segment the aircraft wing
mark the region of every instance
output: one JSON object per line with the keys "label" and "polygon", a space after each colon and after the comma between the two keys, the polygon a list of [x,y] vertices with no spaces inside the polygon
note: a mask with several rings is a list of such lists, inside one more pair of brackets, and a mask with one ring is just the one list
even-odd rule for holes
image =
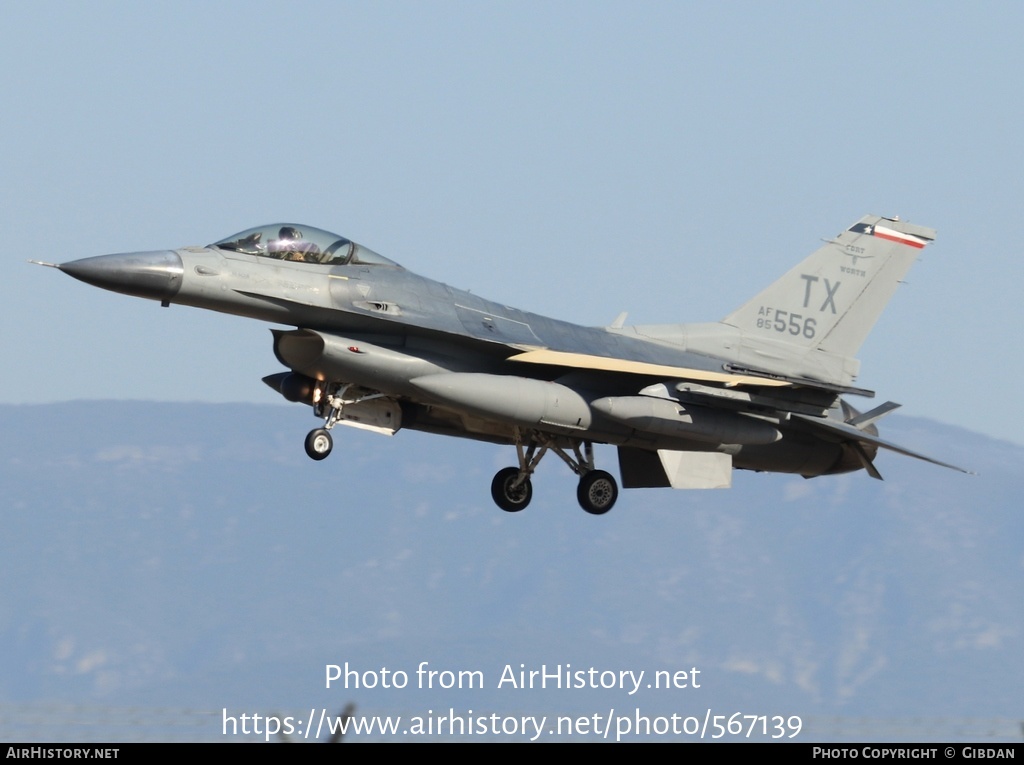
{"label": "aircraft wing", "polygon": [[728,388],[743,386],[782,388],[808,388],[832,394],[853,394],[870,398],[876,394],[871,390],[839,385],[803,377],[790,376],[724,363],[722,372],[705,369],[644,361],[546,349],[532,349],[510,356],[507,360],[511,361],[594,371],[612,372],[672,378],[682,380],[723,384]]}
{"label": "aircraft wing", "polygon": [[723,383],[728,386],[747,385],[770,386],[789,386],[794,384],[784,379],[761,377],[752,375],[713,371],[618,358],[607,357],[588,354],[541,349],[526,352],[511,356],[508,360],[529,363],[589,370],[681,378],[698,381]]}

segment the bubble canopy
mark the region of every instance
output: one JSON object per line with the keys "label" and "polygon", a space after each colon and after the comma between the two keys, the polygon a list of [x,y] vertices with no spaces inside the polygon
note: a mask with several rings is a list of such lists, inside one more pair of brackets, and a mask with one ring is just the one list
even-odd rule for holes
{"label": "bubble canopy", "polygon": [[214,243],[210,247],[272,259],[324,265],[379,265],[399,267],[396,263],[367,248],[339,235],[315,227],[288,223],[276,223],[248,229]]}

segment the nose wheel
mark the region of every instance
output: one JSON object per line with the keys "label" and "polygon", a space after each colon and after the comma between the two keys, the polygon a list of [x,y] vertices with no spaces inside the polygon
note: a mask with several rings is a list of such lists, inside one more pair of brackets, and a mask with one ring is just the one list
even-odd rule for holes
{"label": "nose wheel", "polygon": [[318,461],[325,459],[332,451],[333,441],[330,431],[342,418],[342,411],[346,405],[382,397],[381,394],[364,395],[358,389],[354,398],[348,395],[353,386],[349,384],[335,383],[327,384],[316,382],[313,389],[312,398],[315,415],[324,419],[324,426],[310,431],[305,439],[304,445],[307,455],[312,459]]}
{"label": "nose wheel", "polygon": [[333,440],[328,430],[324,428],[318,428],[311,431],[307,436],[304,444],[306,453],[311,459],[319,461],[324,459],[330,454],[333,447]]}

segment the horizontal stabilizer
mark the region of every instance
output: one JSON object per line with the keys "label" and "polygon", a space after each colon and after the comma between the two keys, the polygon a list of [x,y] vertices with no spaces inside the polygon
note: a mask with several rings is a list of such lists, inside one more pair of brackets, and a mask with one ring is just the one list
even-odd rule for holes
{"label": "horizontal stabilizer", "polygon": [[850,419],[846,423],[859,429],[863,429],[879,420],[897,409],[902,405],[889,401],[867,412],[857,415]]}
{"label": "horizontal stabilizer", "polygon": [[974,474],[973,472],[951,464],[943,462],[884,440],[868,433],[850,424],[793,413],[792,418],[807,424],[817,431],[828,433],[840,441],[850,441],[862,444],[869,444],[940,466],[952,469],[967,474]]}

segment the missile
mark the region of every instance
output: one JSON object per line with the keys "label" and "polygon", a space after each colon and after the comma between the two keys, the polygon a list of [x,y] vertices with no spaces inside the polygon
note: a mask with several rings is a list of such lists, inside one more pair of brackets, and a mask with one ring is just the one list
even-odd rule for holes
{"label": "missile", "polygon": [[732,412],[681,403],[677,401],[643,396],[603,397],[591,402],[592,409],[615,421],[644,432],[651,432],[666,436],[717,444],[771,444],[783,438],[778,429],[770,422]]}

